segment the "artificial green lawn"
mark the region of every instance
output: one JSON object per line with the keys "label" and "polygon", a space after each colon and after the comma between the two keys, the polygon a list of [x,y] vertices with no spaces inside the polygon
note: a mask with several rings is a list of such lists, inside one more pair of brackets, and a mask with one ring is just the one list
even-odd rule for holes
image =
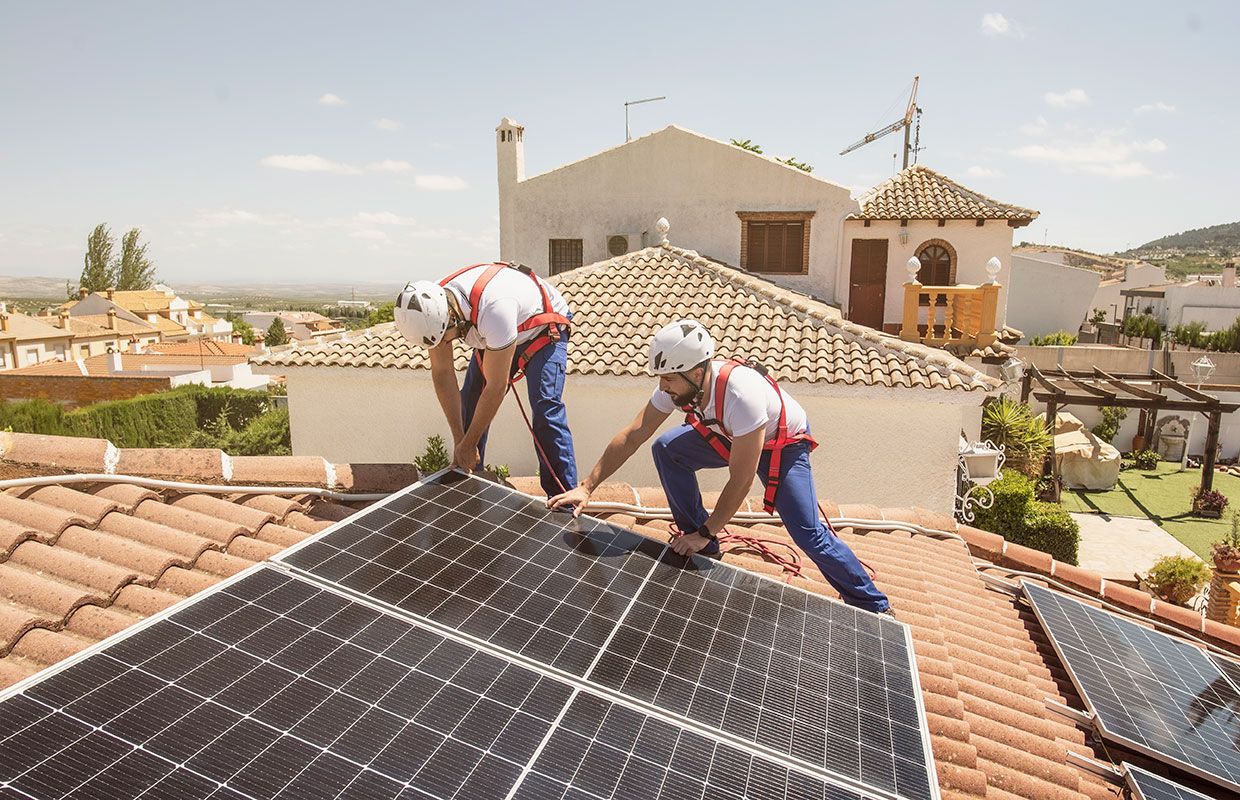
{"label": "artificial green lawn", "polygon": [[1229,531],[1231,513],[1240,509],[1240,477],[1216,472],[1212,487],[1227,496],[1230,503],[1219,520],[1195,517],[1190,514],[1191,491],[1200,484],[1200,469],[1190,469],[1180,472],[1178,463],[1163,462],[1153,471],[1130,469],[1121,471],[1115,488],[1105,491],[1067,490],[1061,494],[1061,504],[1066,510],[1076,513],[1103,513],[1109,515],[1149,518],[1204,559],[1209,560],[1210,545]]}

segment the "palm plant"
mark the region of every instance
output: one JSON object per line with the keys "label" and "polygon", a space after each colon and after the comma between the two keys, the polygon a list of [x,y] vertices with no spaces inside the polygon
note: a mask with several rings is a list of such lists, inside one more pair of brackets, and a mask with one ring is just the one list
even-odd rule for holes
{"label": "palm plant", "polygon": [[984,407],[982,417],[982,438],[1004,448],[1008,465],[1026,474],[1036,474],[1040,469],[1043,458],[1051,443],[1051,436],[1042,420],[1036,417],[1029,406],[1005,396],[1001,396]]}

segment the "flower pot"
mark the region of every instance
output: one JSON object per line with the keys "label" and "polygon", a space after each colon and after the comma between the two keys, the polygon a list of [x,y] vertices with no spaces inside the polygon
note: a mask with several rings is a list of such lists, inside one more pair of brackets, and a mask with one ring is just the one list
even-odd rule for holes
{"label": "flower pot", "polygon": [[1230,557],[1214,556],[1214,561],[1215,567],[1218,572],[1232,574],[1240,572],[1240,557]]}
{"label": "flower pot", "polygon": [[1145,449],[1145,436],[1137,434],[1133,436],[1131,448],[1133,452]]}
{"label": "flower pot", "polygon": [[1202,508],[1198,508],[1195,515],[1205,518],[1220,519],[1222,514],[1222,509]]}

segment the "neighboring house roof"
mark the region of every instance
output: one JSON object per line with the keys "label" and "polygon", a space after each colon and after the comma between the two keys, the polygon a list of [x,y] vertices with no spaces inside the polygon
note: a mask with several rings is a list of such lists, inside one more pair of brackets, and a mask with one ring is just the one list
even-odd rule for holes
{"label": "neighboring house roof", "polygon": [[[713,333],[720,354],[758,359],[778,382],[826,382],[864,386],[909,387],[971,391],[996,389],[1000,383],[943,351],[902,340],[844,320],[832,306],[682,249],[662,244],[557,275],[550,280],[560,288],[575,316],[568,362],[570,374],[646,376],[649,338],[663,325],[680,318],[697,318]],[[320,341],[296,343],[252,359],[255,366],[307,366],[429,368],[424,348],[407,343],[391,323]],[[457,366],[463,370],[467,356],[464,346],[457,348]]]}
{"label": "neighboring house roof", "polygon": [[151,290],[135,290],[131,291],[113,291],[112,301],[134,312],[168,310],[173,301],[179,298],[174,294]]}
{"label": "neighboring house roof", "polygon": [[8,331],[0,331],[0,340],[33,341],[72,337],[72,332],[59,328],[56,324],[23,314],[15,312],[8,312]]}
{"label": "neighboring house roof", "polygon": [[[81,359],[66,361],[48,361],[35,365],[5,371],[2,375],[19,376],[78,376],[87,375],[93,377],[158,377],[170,375],[171,368],[180,368],[187,372],[200,370],[209,366],[232,365],[241,364],[247,361],[246,355],[226,355],[187,353],[183,354],[141,353],[122,353],[118,354],[100,354]],[[115,355],[120,355],[123,374],[111,373],[109,369],[109,360]],[[141,372],[144,367],[156,368],[149,372]]]}
{"label": "neighboring house roof", "polygon": [[164,335],[169,336],[185,336],[189,335],[188,329],[180,324],[160,315],[156,315],[153,321],[148,321],[148,324],[154,327]]}
{"label": "neighboring house roof", "polygon": [[[891,599],[898,619],[910,627],[938,781],[943,799],[1094,800],[1119,797],[1122,791],[1066,758],[1071,753],[1106,762],[1108,754],[1070,720],[1048,710],[1046,700],[1081,709],[1082,705],[1033,613],[1014,596],[992,589],[988,581],[1014,571],[1052,573],[1057,581],[1168,624],[1187,628],[1234,652],[1240,648],[1240,630],[1201,620],[1200,616],[1030,550],[924,510],[823,504],[828,516],[871,521],[840,528],[838,534],[876,573],[876,583]],[[348,506],[303,496],[225,495],[145,490],[133,484],[85,485],[10,490],[0,496],[0,591],[10,602],[0,608],[0,686],[10,684],[301,540],[354,510]],[[411,465],[329,465],[314,457],[228,458],[216,450],[114,450],[106,441],[0,433],[0,475],[45,474],[63,469],[252,484],[271,481],[358,491],[394,491],[417,479]],[[667,505],[660,490],[604,483],[593,499],[654,507]],[[625,512],[599,514],[611,522],[665,541],[669,523]],[[754,572],[778,578],[781,570],[744,546],[731,545],[723,560]],[[730,532],[759,537],[795,549],[785,530],[776,524],[730,524]],[[789,579],[799,587],[834,599],[837,595],[801,553],[805,574]],[[519,490],[538,493],[535,477],[510,481]],[[919,526],[925,530],[883,531],[891,521]],[[368,480],[357,478],[366,466],[389,470]],[[751,511],[761,508],[760,497],[748,500]]]}
{"label": "neighboring house roof", "polygon": [[127,336],[131,335],[142,336],[154,335],[158,332],[153,326],[140,322],[132,322],[117,315],[115,323],[116,327],[114,331],[109,328],[108,314],[99,314],[70,317],[71,323],[76,333],[78,320],[103,329],[104,332]]}
{"label": "neighboring house roof", "polygon": [[951,219],[955,220],[998,219],[1008,220],[1014,228],[1026,225],[1038,217],[1039,211],[999,202],[967,188],[925,166],[916,165],[902,171],[892,178],[874,188],[860,198],[861,212],[848,215],[847,219],[893,220],[900,219]]}
{"label": "neighboring house roof", "polygon": [[191,355],[196,356],[200,353],[212,355],[226,355],[230,356],[247,355],[254,351],[254,346],[241,343],[226,342],[210,339],[201,339],[196,341],[160,342],[148,346],[147,353],[158,353],[168,355]]}

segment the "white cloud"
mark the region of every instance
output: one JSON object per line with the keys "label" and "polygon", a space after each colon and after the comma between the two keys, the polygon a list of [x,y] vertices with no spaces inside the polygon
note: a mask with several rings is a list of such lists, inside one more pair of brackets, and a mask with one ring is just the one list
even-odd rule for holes
{"label": "white cloud", "polygon": [[455,176],[431,175],[421,175],[416,177],[415,182],[418,187],[424,189],[432,191],[457,191],[467,189],[468,185],[462,178]]}
{"label": "white cloud", "polygon": [[969,176],[981,178],[996,177],[1002,177],[1004,173],[995,170],[977,165],[969,167],[966,172]]}
{"label": "white cloud", "polygon": [[1048,123],[1044,116],[1039,115],[1034,122],[1023,125],[1020,128],[1021,133],[1030,136],[1041,136],[1045,135],[1048,129]]}
{"label": "white cloud", "polygon": [[1112,132],[1094,132],[1086,141],[1070,142],[1061,141],[1054,144],[1029,144],[1013,149],[1010,154],[1022,159],[1056,165],[1068,172],[1084,172],[1112,178],[1143,177],[1152,174],[1150,168],[1136,159],[1137,155],[1143,153],[1158,154],[1166,151],[1167,147],[1164,142],[1156,138],[1145,141],[1131,141],[1120,139]]}
{"label": "white cloud", "polygon": [[981,30],[984,35],[1005,35],[1012,32],[1012,27],[1010,23],[1002,13],[987,13],[983,15],[981,22]]}
{"label": "white cloud", "polygon": [[340,97],[333,93],[326,93],[319,97],[318,102],[320,105],[333,106],[338,106],[345,105],[345,101]]}
{"label": "white cloud", "polygon": [[1153,103],[1149,103],[1138,106],[1134,110],[1135,113],[1147,113],[1155,111],[1167,113],[1174,113],[1176,108],[1161,101]]}
{"label": "white cloud", "polygon": [[1063,93],[1047,92],[1043,96],[1045,102],[1052,107],[1063,108],[1067,108],[1079,105],[1085,105],[1090,103],[1090,99],[1084,90],[1079,88],[1073,88]]}
{"label": "white cloud", "polygon": [[394,131],[398,130],[403,126],[400,122],[387,118],[381,118],[374,122],[375,127],[381,130],[388,131]]}
{"label": "white cloud", "polygon": [[397,172],[405,172],[412,169],[412,164],[406,161],[389,159],[380,162],[376,162],[368,165],[366,168],[372,171]]}
{"label": "white cloud", "polygon": [[375,229],[362,229],[350,233],[348,237],[353,238],[386,242],[391,241],[385,232]]}
{"label": "white cloud", "polygon": [[260,165],[296,171],[313,172],[325,172],[346,175],[360,174],[361,170],[354,166],[331,161],[312,154],[303,155],[272,155],[261,160]]}

